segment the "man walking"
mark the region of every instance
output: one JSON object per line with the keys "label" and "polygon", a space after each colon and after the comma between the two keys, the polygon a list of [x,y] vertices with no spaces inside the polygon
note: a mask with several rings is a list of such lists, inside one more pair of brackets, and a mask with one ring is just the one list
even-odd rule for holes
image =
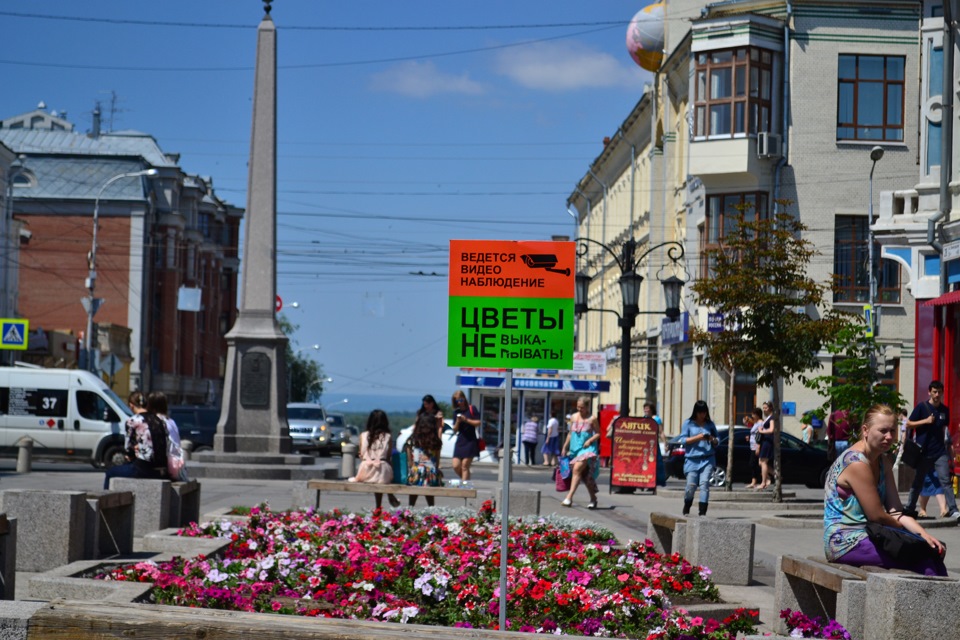
{"label": "man walking", "polygon": [[[950,462],[945,444],[945,431],[949,423],[949,408],[941,402],[944,386],[939,380],[933,380],[928,387],[929,401],[918,404],[914,409],[907,422],[907,430],[916,430],[916,441],[922,451],[922,459],[916,470],[915,478],[911,487],[904,513],[917,517],[916,506],[923,484],[924,478],[931,469],[935,470],[937,476],[942,486],[946,488],[952,487],[950,475]],[[948,513],[947,517],[960,521],[960,514],[952,490],[945,490]]]}

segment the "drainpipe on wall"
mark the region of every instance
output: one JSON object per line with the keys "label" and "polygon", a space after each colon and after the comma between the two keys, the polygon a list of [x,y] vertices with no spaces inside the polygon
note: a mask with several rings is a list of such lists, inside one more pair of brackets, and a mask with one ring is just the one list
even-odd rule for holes
{"label": "drainpipe on wall", "polygon": [[783,38],[784,42],[783,51],[782,82],[782,104],[781,109],[782,119],[781,134],[782,138],[781,149],[781,156],[775,168],[774,185],[774,214],[781,213],[779,204],[781,184],[781,176],[783,168],[787,163],[787,156],[789,148],[789,138],[788,134],[789,120],[789,76],[790,54],[790,37],[791,33],[790,22],[792,15],[792,3],[788,0],[786,4],[786,18],[783,31]]}
{"label": "drainpipe on wall", "polygon": [[942,45],[944,54],[941,114],[941,156],[939,202],[939,212],[927,221],[927,242],[941,256],[939,286],[939,295],[945,294],[948,287],[947,265],[942,258],[942,246],[937,237],[936,228],[948,220],[952,209],[952,199],[949,189],[952,173],[953,121],[954,81],[953,77],[954,65],[954,29],[953,0],[949,0],[943,3],[943,41]]}
{"label": "drainpipe on wall", "polygon": [[[606,245],[606,224],[607,218],[606,214],[607,208],[607,200],[608,186],[598,178],[592,169],[588,168],[588,173],[596,182],[602,186],[603,190],[603,196],[601,218],[601,243]],[[601,300],[605,300],[605,269],[602,269],[601,286]],[[599,335],[599,344],[603,348],[603,330],[604,324],[601,320]],[[601,268],[606,259],[604,256],[601,261]]]}

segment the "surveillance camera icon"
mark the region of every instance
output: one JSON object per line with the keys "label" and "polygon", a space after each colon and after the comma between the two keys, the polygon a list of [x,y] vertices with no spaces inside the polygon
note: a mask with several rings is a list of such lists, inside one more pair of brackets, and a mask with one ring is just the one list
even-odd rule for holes
{"label": "surveillance camera icon", "polygon": [[550,254],[528,254],[520,256],[525,265],[532,269],[543,269],[549,272],[558,273],[569,276],[570,272],[570,268],[560,269],[555,269],[558,259],[556,255]]}

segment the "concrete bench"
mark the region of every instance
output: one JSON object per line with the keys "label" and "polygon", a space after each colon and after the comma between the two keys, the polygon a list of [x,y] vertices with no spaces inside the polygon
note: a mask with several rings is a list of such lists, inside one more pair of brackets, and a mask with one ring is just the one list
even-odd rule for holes
{"label": "concrete bench", "polygon": [[682,547],[685,536],[685,529],[686,517],[662,512],[651,512],[648,517],[647,536],[653,543],[656,552],[662,554],[671,554],[675,552],[682,553],[676,548],[677,542]]}
{"label": "concrete bench", "polygon": [[703,517],[691,518],[660,512],[651,512],[648,517],[647,535],[657,552],[664,554],[678,553],[694,564],[707,566],[712,571],[712,579],[716,584],[748,586],[752,579],[755,538],[755,525],[747,520]]}
{"label": "concrete bench", "polygon": [[112,478],[110,486],[112,490],[131,491],[135,498],[134,536],[141,537],[152,532],[172,527],[181,527],[198,520],[200,511],[200,482],[193,480],[183,483],[175,483],[168,480],[124,478]]}
{"label": "concrete bench", "polygon": [[134,527],[134,497],[131,491],[100,491],[87,493],[86,506],[84,559],[96,559],[131,553],[133,549]]}
{"label": "concrete bench", "polygon": [[[907,571],[874,567],[858,567],[828,562],[822,558],[786,555],[779,558],[775,582],[775,610],[791,609],[800,611],[807,615],[836,620],[846,628],[854,639],[891,640],[915,636],[917,630],[922,629],[925,637],[954,637],[956,620],[951,603],[960,597],[960,581],[949,578],[926,577]],[[787,632],[781,620],[779,631]]]}
{"label": "concrete bench", "polygon": [[15,600],[16,561],[17,547],[17,518],[8,517],[6,513],[0,513],[0,600]]}
{"label": "concrete bench", "polygon": [[460,498],[464,499],[464,505],[468,500],[477,498],[477,489],[442,487],[414,486],[395,484],[385,484],[353,483],[344,481],[324,480],[309,480],[294,486],[293,502],[295,507],[305,505],[307,496],[315,496],[314,507],[319,509],[321,493],[326,492],[343,492],[350,493],[407,495]]}
{"label": "concrete bench", "polygon": [[83,559],[86,547],[86,524],[87,492],[16,489],[0,492],[0,511],[17,520],[17,538],[16,571],[40,572]]}

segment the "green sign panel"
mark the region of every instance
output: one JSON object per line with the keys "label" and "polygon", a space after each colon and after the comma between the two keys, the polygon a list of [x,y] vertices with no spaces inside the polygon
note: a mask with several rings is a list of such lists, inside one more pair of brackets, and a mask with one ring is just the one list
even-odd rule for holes
{"label": "green sign panel", "polygon": [[451,244],[448,331],[448,365],[453,367],[530,368],[571,369],[573,365],[574,329],[573,277],[575,258],[574,242],[461,241],[453,240]]}

